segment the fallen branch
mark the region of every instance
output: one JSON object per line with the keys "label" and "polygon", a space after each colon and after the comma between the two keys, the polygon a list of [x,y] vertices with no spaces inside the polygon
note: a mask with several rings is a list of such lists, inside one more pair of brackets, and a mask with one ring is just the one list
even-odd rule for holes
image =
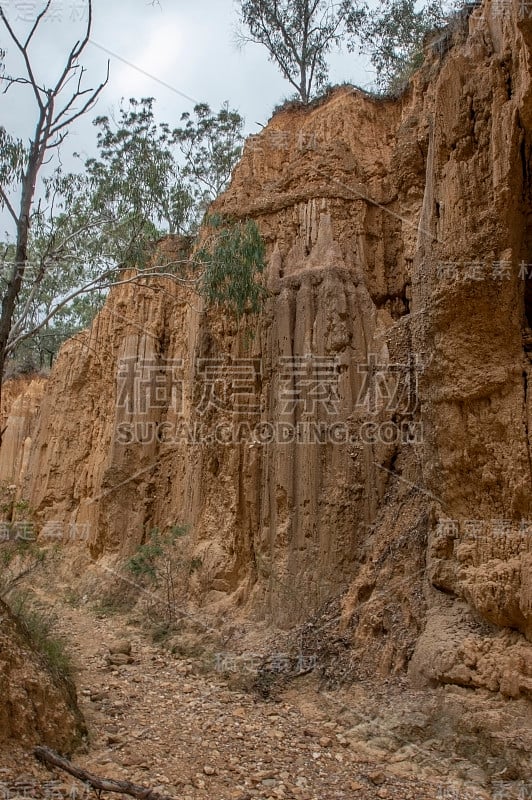
{"label": "fallen branch", "polygon": [[101,778],[76,766],[47,747],[36,747],[33,752],[36,758],[49,766],[53,766],[63,770],[84,783],[89,785],[99,793],[103,791],[125,794],[129,795],[140,800],[173,800],[172,798],[159,794],[151,789],[126,781]]}

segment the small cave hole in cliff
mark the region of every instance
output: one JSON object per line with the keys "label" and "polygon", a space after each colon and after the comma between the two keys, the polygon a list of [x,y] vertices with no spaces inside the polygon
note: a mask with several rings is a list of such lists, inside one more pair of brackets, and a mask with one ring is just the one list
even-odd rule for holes
{"label": "small cave hole in cliff", "polygon": [[[524,301],[525,323],[528,329],[530,329],[529,333],[532,337],[532,277],[527,277],[524,282]],[[531,343],[527,349],[532,349],[532,341]]]}

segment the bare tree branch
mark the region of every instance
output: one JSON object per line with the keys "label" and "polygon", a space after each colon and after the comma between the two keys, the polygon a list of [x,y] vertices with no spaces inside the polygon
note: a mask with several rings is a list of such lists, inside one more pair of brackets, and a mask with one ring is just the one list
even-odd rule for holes
{"label": "bare tree branch", "polygon": [[36,747],[33,752],[36,758],[49,766],[56,767],[66,772],[96,790],[99,796],[102,791],[129,795],[139,800],[172,800],[171,798],[161,795],[149,788],[126,781],[120,781],[112,779],[101,778],[83,769],[76,766],[47,747]]}
{"label": "bare tree branch", "polygon": [[[7,85],[2,93],[6,94],[11,87],[16,84],[24,85],[28,85],[32,86],[31,80],[22,76],[15,78],[7,76],[3,76],[5,77],[0,77],[0,81],[4,81]],[[38,86],[39,91],[44,93],[45,89],[42,87]]]}
{"label": "bare tree branch", "polygon": [[0,195],[4,204],[15,222],[15,224],[19,221],[16,213],[6,193],[2,187],[0,187]]}
{"label": "bare tree branch", "polygon": [[[68,127],[90,109],[107,83],[109,76],[109,62],[105,80],[95,89],[82,89],[81,81],[84,75],[84,68],[78,64],[78,59],[89,41],[92,27],[92,0],[88,0],[88,19],[83,38],[75,43],[66,57],[66,61],[54,86],[47,89],[40,85],[36,78],[28,49],[51,5],[51,0],[47,0],[44,8],[37,16],[25,41],[17,36],[6,15],[4,8],[0,3],[0,20],[12,41],[24,60],[26,75],[18,78],[8,78],[7,89],[16,83],[31,86],[38,106],[38,110],[33,137],[30,142],[23,171],[19,179],[20,191],[20,205],[18,214],[1,188],[1,197],[16,225],[15,265],[1,300],[0,323],[0,390],[7,356],[12,349],[11,344],[19,335],[21,319],[14,321],[16,308],[23,286],[29,246],[30,226],[35,215],[33,209],[37,182],[47,151],[53,150],[57,152],[68,132]],[[77,86],[58,112],[56,106],[63,90],[77,73],[78,77]],[[37,278],[37,287],[42,283],[46,270],[46,262],[42,261]],[[25,303],[22,318],[27,317],[35,294],[32,290],[29,302]],[[75,111],[75,104],[81,100],[81,107]]]}
{"label": "bare tree branch", "polygon": [[[44,104],[39,93],[37,82],[36,82],[27,50],[28,39],[24,46],[16,35],[8,20],[1,5],[0,7],[0,16],[12,40],[17,48],[23,56],[30,81],[38,104],[42,113],[44,110]],[[48,0],[46,7],[38,16],[32,30],[31,35],[33,34],[41,20],[48,10],[52,0]]]}
{"label": "bare tree branch", "polygon": [[58,123],[58,120],[63,112],[56,116],[49,133],[49,137],[53,137],[58,132],[71,124],[77,119],[86,113],[93,106],[101,92],[108,83],[110,71],[110,63],[108,60],[106,78],[95,90],[85,90],[76,94],[68,104],[69,108],[75,100],[91,91],[92,93],[90,97],[79,111],[72,114],[72,115],[62,122]]}
{"label": "bare tree branch", "polygon": [[39,13],[32,28],[29,33],[24,46],[27,50],[32,38],[38,27],[41,21],[44,17],[48,11],[51,4],[51,0],[48,0],[46,5],[42,12]]}
{"label": "bare tree branch", "polygon": [[[191,278],[180,277],[174,273],[160,270],[166,269],[170,266],[181,264],[191,264],[188,260],[172,262],[164,267],[153,267],[138,271],[133,275],[121,280],[111,279],[114,274],[124,268],[119,266],[109,269],[96,278],[73,291],[52,307],[41,321],[32,327],[15,336],[9,340],[6,351],[9,355],[20,343],[33,336],[45,327],[48,323],[59,311],[70,303],[77,297],[95,291],[101,291],[130,284],[147,285],[145,281],[152,278],[161,279],[168,279],[179,285],[191,288],[197,285],[201,279],[201,275]],[[28,320],[22,320],[22,325]],[[18,331],[22,326],[18,324]]]}

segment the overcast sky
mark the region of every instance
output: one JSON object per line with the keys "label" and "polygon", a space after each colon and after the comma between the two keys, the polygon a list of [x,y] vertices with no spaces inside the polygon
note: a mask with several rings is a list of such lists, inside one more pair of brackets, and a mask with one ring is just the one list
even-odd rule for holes
{"label": "overcast sky", "polygon": [[[195,102],[206,102],[216,111],[225,100],[246,118],[246,133],[256,133],[267,121],[275,105],[294,92],[268,58],[266,50],[258,45],[248,45],[241,51],[234,44],[234,34],[237,18],[235,0],[163,0],[153,5],[147,0],[93,0],[94,15],[92,36],[81,61],[87,67],[86,86],[96,85],[105,76],[107,60],[110,59],[110,79],[95,108],[87,117],[76,122],[63,148],[67,165],[71,166],[69,153],[76,151],[84,155],[94,154],[96,132],[90,121],[98,114],[108,114],[119,105],[121,98],[152,96],[156,98],[156,114],[158,119],[177,127],[181,113],[192,110]],[[38,74],[49,84],[60,69],[71,45],[83,33],[87,4],[86,0],[53,0],[50,17],[41,27],[32,51]],[[28,136],[35,118],[35,101],[27,87],[12,87],[7,95],[0,95],[0,123],[15,135]],[[346,80],[362,86],[370,84],[372,78],[364,59],[357,54],[331,54],[331,82]],[[31,21],[45,5],[44,0],[0,0],[0,4],[16,30],[22,33],[31,26]],[[7,50],[7,73],[24,74],[3,28],[0,32],[0,46]]]}

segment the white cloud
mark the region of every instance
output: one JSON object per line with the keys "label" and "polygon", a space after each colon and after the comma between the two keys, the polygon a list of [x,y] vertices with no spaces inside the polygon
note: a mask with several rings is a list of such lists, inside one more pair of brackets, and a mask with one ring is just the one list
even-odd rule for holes
{"label": "white cloud", "polygon": [[135,46],[120,54],[126,60],[131,62],[135,67],[130,66],[118,60],[113,72],[113,89],[116,94],[130,96],[132,92],[136,96],[157,94],[157,79],[171,84],[178,70],[178,64],[183,58],[185,35],[179,21],[174,18],[166,19],[159,18],[149,29],[147,34],[143,32],[140,49]]}

